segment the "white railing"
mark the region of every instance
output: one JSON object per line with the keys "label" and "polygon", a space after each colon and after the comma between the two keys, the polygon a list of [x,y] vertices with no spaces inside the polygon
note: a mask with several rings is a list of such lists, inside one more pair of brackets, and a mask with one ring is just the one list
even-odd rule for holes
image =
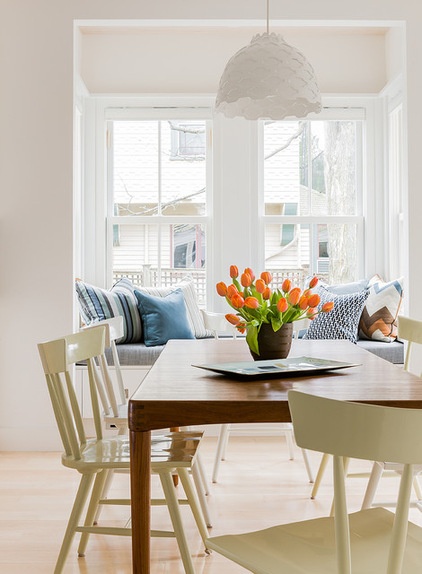
{"label": "white railing", "polygon": [[[148,265],[144,265],[141,269],[136,271],[130,270],[113,271],[113,283],[124,277],[129,278],[135,287],[146,286],[159,286],[168,287],[173,285],[187,276],[191,277],[194,283],[198,299],[198,303],[201,307],[206,305],[206,273],[204,269],[163,268],[159,270]],[[272,288],[281,288],[282,283],[287,277],[291,280],[293,285],[302,288],[305,278],[309,273],[307,269],[272,269],[271,273],[273,277]]]}

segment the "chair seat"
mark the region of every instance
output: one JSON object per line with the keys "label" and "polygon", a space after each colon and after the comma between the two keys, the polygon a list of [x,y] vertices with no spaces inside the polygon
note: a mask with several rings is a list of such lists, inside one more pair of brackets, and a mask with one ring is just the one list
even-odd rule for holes
{"label": "chair seat", "polygon": [[[182,431],[153,436],[151,442],[151,471],[157,473],[165,469],[167,471],[178,468],[189,468],[194,461],[203,431]],[[81,452],[81,459],[77,460],[73,457],[63,454],[62,461],[64,466],[82,471],[90,470],[95,471],[96,468],[129,469],[130,463],[130,449],[128,436],[123,435],[118,435],[100,440],[90,438]]]}
{"label": "chair seat", "polygon": [[[283,572],[290,574],[337,574],[334,532],[334,518],[328,517],[282,525],[251,533],[213,537],[208,540],[208,547],[233,560],[255,574],[279,574]],[[351,537],[351,545],[353,574],[385,574],[386,570],[394,514],[383,508],[374,508],[349,514]],[[422,556],[422,528],[409,522],[408,536],[403,569],[404,574],[416,574],[421,572]]]}

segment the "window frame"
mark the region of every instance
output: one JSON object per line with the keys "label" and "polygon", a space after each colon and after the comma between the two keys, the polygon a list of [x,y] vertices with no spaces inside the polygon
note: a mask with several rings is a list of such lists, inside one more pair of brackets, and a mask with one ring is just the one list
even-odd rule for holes
{"label": "window frame", "polygon": [[[261,123],[238,119],[233,120],[213,112],[214,96],[88,96],[84,102],[84,139],[83,144],[84,174],[81,257],[74,274],[93,284],[108,288],[112,282],[107,253],[112,235],[106,228],[107,198],[104,192],[107,182],[106,155],[107,151],[106,110],[112,108],[115,117],[150,118],[172,110],[176,119],[180,119],[182,110],[190,110],[203,119],[207,117],[212,125],[209,132],[209,144],[212,149],[212,165],[207,175],[207,214],[204,218],[207,241],[206,263],[207,269],[207,309],[227,312],[227,304],[215,293],[214,282],[228,279],[228,265],[251,266],[259,271],[264,268],[264,246],[263,171],[259,160],[263,138]],[[343,117],[353,116],[355,108],[365,108],[366,122],[366,146],[363,150],[361,212],[364,221],[360,233],[363,253],[358,257],[361,278],[384,273],[387,247],[383,243],[387,214],[378,210],[386,199],[384,132],[386,123],[382,96],[350,96],[323,97],[323,115],[313,115],[315,119],[336,119],[338,110],[342,110]],[[284,216],[282,223],[298,224],[295,216]],[[170,217],[166,216],[165,223],[171,223]]]}
{"label": "window frame", "polygon": [[[369,150],[374,150],[377,144],[375,140],[376,128],[375,99],[371,97],[365,98],[352,98],[340,97],[323,99],[323,110],[318,114],[310,114],[304,121],[339,120],[362,120],[362,131],[357,143],[357,168],[358,172],[357,183],[357,196],[356,215],[351,216],[333,215],[318,216],[306,215],[266,215],[264,199],[264,121],[260,121],[260,137],[259,156],[261,165],[260,170],[261,175],[260,179],[261,229],[264,230],[266,225],[281,225],[288,224],[295,225],[297,230],[301,224],[312,225],[316,227],[320,224],[355,224],[357,228],[357,260],[356,279],[365,277],[373,266],[372,261],[379,258],[378,254],[374,254],[377,244],[372,250],[368,245],[368,240],[373,236],[371,221],[375,214],[372,204],[378,194],[374,187],[375,174],[369,165],[370,159]],[[316,247],[311,240],[310,249],[310,274],[318,273],[318,253],[314,252]],[[373,187],[374,197],[370,198],[367,191]],[[263,246],[262,261],[265,262],[265,246]]]}

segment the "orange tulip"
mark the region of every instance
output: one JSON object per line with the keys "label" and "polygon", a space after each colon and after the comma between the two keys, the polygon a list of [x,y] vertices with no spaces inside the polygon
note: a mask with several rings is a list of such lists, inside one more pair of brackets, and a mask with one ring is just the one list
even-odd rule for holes
{"label": "orange tulip", "polygon": [[272,276],[270,272],[266,271],[265,271],[261,273],[261,279],[268,285],[272,280]]}
{"label": "orange tulip", "polygon": [[228,286],[227,291],[227,297],[230,299],[235,295],[239,294],[238,290],[235,285],[232,284]]}
{"label": "orange tulip", "polygon": [[317,293],[310,295],[308,303],[311,308],[316,307],[317,307],[320,302],[320,297]]}
{"label": "orange tulip", "polygon": [[284,298],[280,298],[277,303],[277,309],[280,313],[284,313],[288,308],[288,301]]}
{"label": "orange tulip", "polygon": [[271,297],[271,289],[267,286],[265,290],[262,295],[264,300],[269,300]]}
{"label": "orange tulip", "polygon": [[235,294],[231,299],[231,304],[236,308],[242,308],[244,305],[244,301],[243,297],[239,294]]}
{"label": "orange tulip", "polygon": [[287,295],[289,303],[293,306],[297,305],[300,299],[301,293],[301,289],[297,287],[291,290]]}
{"label": "orange tulip", "polygon": [[250,274],[245,271],[246,272],[242,273],[240,281],[242,286],[246,288],[247,287],[249,287],[252,283],[253,280]]}
{"label": "orange tulip", "polygon": [[255,275],[252,269],[250,268],[245,268],[244,272],[250,275],[252,283],[254,281],[255,277]]}
{"label": "orange tulip", "polygon": [[319,280],[317,276],[314,276],[309,283],[309,288],[311,288],[311,289],[316,286]]}
{"label": "orange tulip", "polygon": [[286,293],[290,291],[291,287],[291,280],[289,279],[285,279],[282,284],[282,291]]}
{"label": "orange tulip", "polygon": [[264,292],[267,287],[265,281],[262,279],[257,279],[255,285],[255,287],[258,293],[264,293]]}
{"label": "orange tulip", "polygon": [[302,295],[299,300],[299,305],[300,309],[305,310],[308,308],[309,304],[309,297]]}
{"label": "orange tulip", "polygon": [[227,293],[228,290],[226,285],[224,282],[220,282],[216,284],[216,288],[217,292],[220,296],[224,297],[228,294]]}
{"label": "orange tulip", "polygon": [[226,314],[225,317],[227,321],[233,325],[238,325],[241,321],[239,317],[233,314]]}
{"label": "orange tulip", "polygon": [[330,312],[334,307],[334,303],[335,302],[331,301],[323,304],[321,311],[324,312]]}
{"label": "orange tulip", "polygon": [[259,307],[259,302],[257,298],[250,296],[245,298],[244,303],[245,306],[252,309],[255,309]]}
{"label": "orange tulip", "polygon": [[238,267],[234,265],[231,265],[230,268],[230,277],[233,278],[237,278],[239,274]]}
{"label": "orange tulip", "polygon": [[313,320],[317,314],[318,311],[317,308],[309,308],[305,316],[311,320]]}
{"label": "orange tulip", "polygon": [[236,327],[238,331],[242,334],[244,334],[246,330],[246,327],[244,326],[239,325]]}

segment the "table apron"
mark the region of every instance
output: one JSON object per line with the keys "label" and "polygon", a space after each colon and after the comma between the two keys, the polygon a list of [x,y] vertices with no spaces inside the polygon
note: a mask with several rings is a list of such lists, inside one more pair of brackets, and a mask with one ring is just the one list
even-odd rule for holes
{"label": "table apron", "polygon": [[137,401],[129,401],[129,422],[131,431],[139,432],[176,426],[184,426],[210,424],[235,423],[252,423],[291,422],[290,413],[287,401],[274,402],[270,403],[259,401],[236,402],[220,401],[201,402],[191,401],[169,401],[167,405],[162,402]]}

